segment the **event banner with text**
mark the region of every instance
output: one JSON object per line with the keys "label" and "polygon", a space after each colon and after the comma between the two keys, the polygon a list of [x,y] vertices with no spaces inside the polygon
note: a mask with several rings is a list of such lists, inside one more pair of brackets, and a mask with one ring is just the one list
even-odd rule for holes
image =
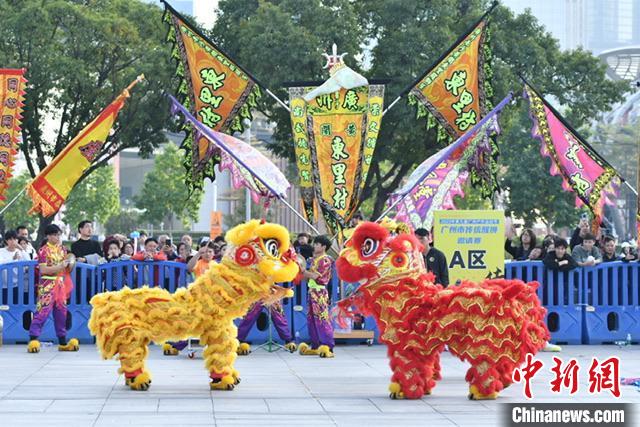
{"label": "event banner with text", "polygon": [[504,212],[496,210],[448,210],[435,212],[434,229],[434,246],[444,253],[448,262],[450,283],[453,284],[459,280],[481,281],[488,278],[499,278],[504,276]]}

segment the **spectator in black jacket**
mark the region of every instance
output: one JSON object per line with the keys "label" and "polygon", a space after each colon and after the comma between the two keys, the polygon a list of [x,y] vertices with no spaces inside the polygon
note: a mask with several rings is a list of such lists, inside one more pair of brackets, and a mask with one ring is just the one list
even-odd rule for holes
{"label": "spectator in black jacket", "polygon": [[102,258],[103,254],[101,246],[96,240],[92,240],[91,237],[93,232],[92,225],[92,221],[84,220],[79,223],[77,228],[79,233],[78,240],[71,245],[71,251],[79,262],[86,263],[88,255],[96,254]]}
{"label": "spectator in black jacket", "polygon": [[589,222],[588,215],[583,214],[577,227],[574,231],[571,237],[570,242],[570,248],[573,252],[574,247],[583,243],[584,236],[591,232],[591,226]]}
{"label": "spectator in black jacket", "polygon": [[429,231],[424,228],[417,228],[415,232],[416,237],[423,246],[423,256],[427,270],[427,271],[432,272],[435,276],[436,283],[447,287],[449,283],[448,268],[446,257],[442,252],[430,246]]}
{"label": "spectator in black jacket", "polygon": [[313,248],[310,244],[311,239],[311,235],[303,232],[298,234],[297,238],[293,245],[296,252],[297,253],[304,257],[305,261],[313,257]]}
{"label": "spectator in black jacket", "polygon": [[603,243],[602,262],[613,262],[621,260],[616,254],[616,242],[614,237],[608,235],[603,238]]}
{"label": "spectator in black jacket", "polygon": [[517,247],[512,246],[512,238],[515,234],[513,229],[507,233],[505,244],[505,249],[512,257],[516,261],[523,261],[528,259],[530,253],[536,246],[537,241],[535,233],[530,229],[524,229],[519,238],[521,244]]}
{"label": "spectator in black jacket", "polygon": [[564,239],[556,238],[554,242],[554,251],[549,251],[543,260],[545,267],[551,270],[562,271],[569,271],[579,267],[575,261],[567,252],[567,243]]}

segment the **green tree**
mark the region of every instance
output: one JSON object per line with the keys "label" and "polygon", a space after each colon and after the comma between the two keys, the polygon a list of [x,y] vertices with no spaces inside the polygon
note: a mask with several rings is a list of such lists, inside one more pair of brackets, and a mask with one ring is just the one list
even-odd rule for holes
{"label": "green tree", "polygon": [[[15,228],[20,225],[24,225],[28,227],[30,232],[34,231],[38,224],[38,219],[37,215],[27,213],[32,205],[31,200],[25,195],[21,195],[16,200],[2,215],[2,219],[6,230]],[[9,187],[5,196],[7,203],[14,199],[25,187],[32,178],[26,170],[23,173],[11,178]]]}
{"label": "green tree", "polygon": [[[132,95],[119,115],[115,130],[92,165],[84,174],[81,180],[103,165],[125,147],[138,147],[142,155],[149,155],[157,145],[167,140],[162,132],[169,116],[167,104],[162,95],[163,90],[172,86],[173,67],[170,57],[170,47],[164,40],[166,29],[161,21],[162,10],[158,7],[138,0],[26,0],[20,1],[0,0],[2,23],[0,27],[0,63],[4,67],[26,68],[27,88],[22,140],[19,148],[24,154],[30,175],[34,178],[69,141],[105,107],[139,74],[144,73],[148,80],[134,89]],[[54,120],[56,131],[52,137],[44,134],[45,121]],[[40,235],[52,218],[39,218]]]}
{"label": "green tree", "polygon": [[114,168],[109,165],[97,170],[73,188],[65,204],[66,209],[64,216],[65,220],[72,228],[82,220],[88,220],[105,224],[109,218],[120,211],[119,187],[117,186],[114,175]]}
{"label": "green tree", "polygon": [[168,219],[170,229],[174,229],[174,219],[179,219],[186,228],[190,221],[197,220],[199,207],[202,197],[202,190],[194,191],[187,204],[188,191],[184,181],[184,175],[182,165],[182,154],[174,144],[167,144],[162,152],[155,157],[154,168],[145,175],[142,188],[140,194],[134,198],[136,207],[144,211],[141,218],[145,221],[157,225]]}
{"label": "green tree", "polygon": [[133,209],[129,209],[127,210],[122,210],[108,219],[105,224],[106,235],[119,234],[129,235],[133,231],[139,230],[141,221],[139,213]]}
{"label": "green tree", "polygon": [[[219,16],[212,33],[213,38],[241,64],[284,99],[287,91],[279,88],[283,80],[324,80],[328,75],[321,70],[320,50],[329,50],[334,41],[341,52],[348,52],[347,64],[370,78],[388,78],[386,104],[423,72],[465,31],[472,25],[489,5],[487,0],[445,0],[434,2],[419,0],[368,0],[356,2],[344,0],[298,2],[293,0],[224,0],[219,3]],[[569,106],[565,116],[578,127],[620,99],[625,84],[605,79],[605,65],[584,50],[561,52],[556,41],[528,11],[516,16],[506,7],[498,6],[492,14],[493,91],[495,101],[500,100],[510,91],[520,94],[523,88],[518,75],[524,75],[545,94],[556,99],[561,106]],[[415,120],[415,109],[403,100],[385,115],[363,197],[369,200],[374,218],[380,213],[389,194],[399,186],[406,175],[421,162],[439,149],[436,131]],[[527,208],[516,195],[536,206],[550,205],[557,209],[565,209],[571,197],[562,190],[557,179],[548,177],[548,167],[534,148],[537,143],[523,130],[532,128],[527,115],[528,105],[520,100],[502,115],[503,136],[498,140],[503,154],[500,160],[504,175],[500,183],[512,198],[508,200],[511,210],[522,215]],[[287,113],[268,97],[263,97],[259,109],[276,123],[275,143],[270,148],[278,154],[293,159],[290,122]],[[537,217],[553,223],[556,213],[552,209],[536,213]],[[532,174],[533,179],[518,181],[514,175]],[[535,181],[544,175],[544,181]]]}
{"label": "green tree", "polygon": [[[246,197],[244,189],[233,190],[231,197],[237,199],[238,201],[233,212],[229,215],[225,215],[223,218],[223,222],[226,228],[229,229],[237,225],[245,222],[246,218]],[[273,220],[273,210],[268,210],[265,218],[265,211],[263,207],[260,203],[254,203],[252,199],[251,204],[251,219],[258,219],[263,218],[268,221]]]}

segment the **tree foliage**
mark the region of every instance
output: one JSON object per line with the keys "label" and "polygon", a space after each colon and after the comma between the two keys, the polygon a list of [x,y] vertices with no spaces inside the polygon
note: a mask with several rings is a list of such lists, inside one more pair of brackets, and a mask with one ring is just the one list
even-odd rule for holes
{"label": "tree foliage", "polygon": [[[229,197],[239,201],[235,204],[235,208],[229,215],[225,215],[223,219],[224,226],[228,229],[245,222],[246,218],[246,194],[244,189],[233,190]],[[267,210],[265,216],[265,210],[261,204],[251,201],[251,219],[263,218],[267,221],[273,220],[273,211]]]}
{"label": "tree foliage", "polygon": [[[137,147],[142,155],[147,155],[165,139],[162,132],[170,113],[161,92],[172,85],[173,66],[170,62],[170,46],[164,42],[166,31],[161,20],[162,9],[136,0],[28,0],[18,1],[0,0],[2,23],[0,27],[0,63],[4,67],[26,68],[28,81],[23,126],[23,141],[20,148],[26,159],[29,173],[33,177],[48,164],[53,157],[62,151],[67,143],[126,87],[137,75],[144,73],[148,80],[135,88],[124,109],[120,113],[114,132],[91,167],[84,173],[83,178],[102,166],[125,147]],[[41,219],[40,229],[51,220]]]}
{"label": "tree foliage", "polygon": [[73,188],[65,204],[65,208],[64,219],[72,228],[82,220],[88,220],[105,224],[111,216],[117,214],[120,210],[120,203],[119,188],[115,180],[113,167],[109,165],[97,170]]}
{"label": "tree foliage", "polygon": [[[20,225],[26,225],[31,233],[38,226],[38,216],[27,213],[32,205],[30,199],[24,194],[17,198],[15,202],[2,214],[5,230],[14,229]],[[24,172],[11,178],[10,185],[5,196],[6,200],[5,203],[8,203],[16,197],[25,187],[31,178],[28,172]]]}
{"label": "tree foliage", "polygon": [[[390,78],[385,97],[387,105],[408,85],[429,68],[443,52],[478,19],[491,2],[483,0],[425,2],[421,0],[370,0],[354,2],[347,0],[318,1],[272,0],[224,0],[219,3],[219,17],[212,32],[212,37],[241,64],[285,100],[288,94],[281,87],[283,81],[324,80],[328,75],[321,70],[321,51],[330,49],[332,43],[337,43],[340,52],[348,52],[346,63],[369,78]],[[558,42],[527,12],[516,16],[506,7],[498,6],[491,15],[491,46],[494,59],[492,83],[496,102],[509,92],[522,93],[521,74],[542,92],[564,106],[567,117],[577,128],[620,99],[624,84],[605,80],[605,65],[589,53],[580,49],[566,52],[560,51]],[[527,115],[528,105],[520,99],[502,115],[503,135],[500,139],[502,174],[500,182],[509,195],[508,204],[513,212],[530,220],[565,223],[565,218],[556,218],[559,210],[571,214],[574,198],[562,190],[558,178],[549,177],[547,161],[541,161],[538,143],[529,136],[531,122]],[[422,122],[416,121],[414,108],[401,101],[385,115],[363,197],[370,198],[362,207],[371,209],[366,216],[376,216],[383,208],[388,194],[397,188],[412,169],[439,149],[435,129],[427,130]],[[287,113],[268,97],[263,97],[259,109],[276,123],[275,143],[270,149],[293,160],[290,123]]]}
{"label": "tree foliage", "polygon": [[131,232],[139,230],[139,227],[141,222],[140,215],[136,210],[132,209],[125,210],[123,209],[116,214],[111,216],[106,222],[105,225],[106,235],[119,234],[123,234],[128,236]]}
{"label": "tree foliage", "polygon": [[176,146],[170,143],[164,147],[164,151],[156,156],[154,168],[145,175],[142,188],[139,195],[134,197],[135,206],[144,211],[141,218],[145,221],[157,225],[166,220],[172,230],[174,217],[180,220],[185,227],[189,225],[190,221],[195,221],[198,217],[198,211],[202,196],[202,191],[198,190],[193,192],[187,204],[188,189],[184,182],[184,173],[182,167],[182,154]]}

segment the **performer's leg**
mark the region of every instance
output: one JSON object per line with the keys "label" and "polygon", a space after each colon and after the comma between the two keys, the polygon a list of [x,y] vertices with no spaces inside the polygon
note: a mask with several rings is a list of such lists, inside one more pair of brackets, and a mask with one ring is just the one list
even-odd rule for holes
{"label": "performer's leg", "polygon": [[[432,354],[425,357],[426,370],[430,371],[430,373],[425,372],[425,381],[429,378],[433,379],[434,381],[438,381],[442,379],[441,373],[440,358],[440,354],[443,350],[443,347],[433,351]],[[432,385],[429,389],[434,387]]]}
{"label": "performer's leg", "polygon": [[297,349],[296,343],[293,340],[291,332],[287,320],[285,316],[283,307],[281,301],[270,306],[271,314],[272,321],[277,331],[279,336],[285,343],[284,348],[293,354]]}
{"label": "performer's leg", "polygon": [[79,343],[77,339],[73,338],[67,342],[66,336],[67,332],[66,327],[66,322],[68,310],[67,309],[66,303],[53,302],[53,313],[56,335],[59,340],[59,344],[58,351],[79,351]]}
{"label": "performer's leg", "polygon": [[272,321],[280,338],[286,343],[292,341],[292,337],[290,329],[281,303],[274,303],[270,308]]}
{"label": "performer's leg", "polygon": [[305,343],[300,343],[299,348],[299,353],[302,355],[318,355],[319,340],[314,309],[315,309],[314,304],[312,300],[312,294],[313,290],[309,289],[308,299],[307,314],[307,326],[311,343],[311,347]]}
{"label": "performer's leg", "polygon": [[163,354],[166,356],[173,356],[178,355],[180,351],[181,351],[188,346],[188,340],[175,341],[177,342],[169,341],[165,342],[162,347],[163,349]]}
{"label": "performer's leg", "polygon": [[316,328],[316,332],[318,339],[318,348],[320,357],[333,357],[334,355],[332,351],[335,344],[334,339],[332,326],[329,313],[329,297],[327,289],[323,289],[318,292],[318,296],[314,310],[316,310],[315,322]]}
{"label": "performer's leg", "polygon": [[239,325],[237,338],[240,343],[238,349],[238,355],[248,355],[251,351],[250,345],[247,343],[245,341],[248,334],[256,322],[262,311],[263,306],[261,302],[256,302],[250,309]]}
{"label": "performer's leg", "polygon": [[236,338],[237,334],[237,330],[232,321],[225,325],[218,325],[218,328],[209,330],[201,337],[201,343],[206,346],[203,355],[205,360],[205,364],[212,380],[209,387],[213,390],[233,390],[236,384],[239,383],[239,375],[233,366],[237,355],[238,341]]}
{"label": "performer's leg", "polygon": [[53,300],[51,292],[47,288],[46,286],[38,285],[38,296],[36,306],[36,310],[33,316],[29,331],[30,339],[27,350],[31,353],[38,353],[40,350],[40,345],[38,338],[42,332],[42,328],[46,322],[53,307]]}

